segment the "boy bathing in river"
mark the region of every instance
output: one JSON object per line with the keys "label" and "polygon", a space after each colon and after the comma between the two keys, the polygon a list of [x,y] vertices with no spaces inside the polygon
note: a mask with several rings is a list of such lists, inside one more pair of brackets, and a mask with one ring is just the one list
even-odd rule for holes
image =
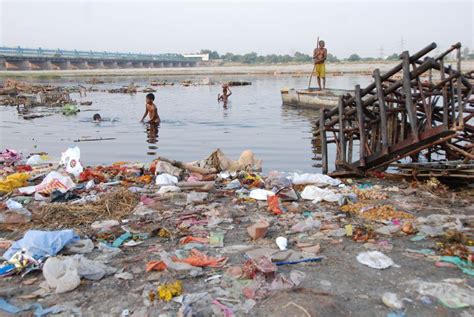
{"label": "boy bathing in river", "polygon": [[222,102],[226,103],[228,99],[229,96],[233,94],[232,93],[230,89],[228,84],[226,83],[222,85],[222,94],[218,94],[218,102],[222,101]]}
{"label": "boy bathing in river", "polygon": [[140,122],[144,122],[145,117],[148,115],[150,120],[149,119],[148,123],[153,124],[157,124],[160,122],[160,118],[158,114],[156,105],[154,103],[155,96],[151,93],[150,93],[146,95],[146,110]]}

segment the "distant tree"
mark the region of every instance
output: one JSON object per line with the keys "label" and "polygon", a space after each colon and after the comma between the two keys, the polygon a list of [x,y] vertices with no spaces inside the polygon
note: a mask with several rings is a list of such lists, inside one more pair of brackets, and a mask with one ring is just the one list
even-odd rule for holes
{"label": "distant tree", "polygon": [[209,58],[212,59],[219,59],[220,57],[217,51],[212,51],[208,49],[201,49],[200,54],[209,54]]}
{"label": "distant tree", "polygon": [[293,61],[298,62],[310,62],[312,59],[310,55],[301,53],[299,52],[295,52],[293,57]]}
{"label": "distant tree", "polygon": [[463,50],[463,51],[462,55],[464,59],[468,59],[470,54],[470,50],[469,47],[466,46]]}
{"label": "distant tree", "polygon": [[361,57],[357,54],[353,54],[349,56],[348,61],[354,62],[355,61],[360,61],[361,59]]}
{"label": "distant tree", "polygon": [[339,60],[336,56],[331,54],[332,53],[328,53],[327,56],[327,61],[331,63],[335,63],[339,62]]}
{"label": "distant tree", "polygon": [[250,52],[252,53],[248,53],[242,56],[242,62],[248,64],[252,64],[256,63],[257,59],[258,56],[256,52]]}
{"label": "distant tree", "polygon": [[376,58],[372,57],[365,57],[360,59],[363,61],[367,61],[368,62],[377,60]]}
{"label": "distant tree", "polygon": [[386,60],[393,61],[398,60],[400,59],[398,54],[395,53],[391,55],[386,58]]}
{"label": "distant tree", "polygon": [[470,53],[472,54],[469,54],[467,59],[472,60],[474,60],[474,53]]}

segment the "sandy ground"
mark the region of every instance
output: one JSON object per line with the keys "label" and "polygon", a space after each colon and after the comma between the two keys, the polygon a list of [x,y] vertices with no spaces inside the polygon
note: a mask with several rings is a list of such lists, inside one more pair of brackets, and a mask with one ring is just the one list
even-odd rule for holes
{"label": "sandy ground", "polygon": [[[222,75],[263,74],[307,74],[311,72],[313,68],[313,64],[299,64],[297,65],[283,65],[227,66],[205,67],[205,66],[186,68],[169,68],[141,69],[106,69],[84,70],[46,71],[0,71],[0,77],[61,77],[84,76],[147,76],[170,75]],[[385,71],[397,64],[395,62],[361,63],[344,63],[328,63],[326,67],[328,74],[343,73],[366,73],[371,74],[375,68]],[[463,61],[462,67],[464,71],[474,70],[474,61]],[[454,61],[452,66],[456,67]]]}

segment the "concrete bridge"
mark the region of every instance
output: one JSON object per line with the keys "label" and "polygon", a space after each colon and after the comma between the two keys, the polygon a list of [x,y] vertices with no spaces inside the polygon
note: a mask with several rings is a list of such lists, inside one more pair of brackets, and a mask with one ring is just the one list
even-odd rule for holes
{"label": "concrete bridge", "polygon": [[199,58],[193,58],[185,57],[179,54],[145,54],[104,52],[55,50],[37,49],[0,47],[0,70],[22,71],[27,70],[56,70],[97,69],[143,68],[182,67],[193,67],[197,65]]}

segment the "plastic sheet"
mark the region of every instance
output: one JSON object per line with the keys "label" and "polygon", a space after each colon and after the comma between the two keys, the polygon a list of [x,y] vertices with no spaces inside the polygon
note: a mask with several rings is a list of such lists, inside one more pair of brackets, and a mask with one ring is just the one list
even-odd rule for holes
{"label": "plastic sheet", "polygon": [[337,186],[341,184],[341,180],[335,179],[327,175],[321,174],[316,174],[318,173],[313,174],[307,173],[303,174],[293,173],[286,177],[291,180],[293,184],[297,185],[308,184],[324,184],[332,186]]}
{"label": "plastic sheet", "polygon": [[14,253],[23,249],[27,251],[37,258],[56,255],[67,244],[79,238],[70,228],[66,230],[56,231],[50,231],[30,230],[26,232],[22,239],[15,242],[3,255],[4,258],[8,260],[12,257]]}
{"label": "plastic sheet", "polygon": [[331,202],[338,202],[342,197],[342,195],[334,193],[334,192],[328,189],[322,189],[316,186],[310,185],[311,186],[306,186],[301,194],[301,198],[308,200],[312,200],[313,203],[318,203],[324,200],[324,201]]}

